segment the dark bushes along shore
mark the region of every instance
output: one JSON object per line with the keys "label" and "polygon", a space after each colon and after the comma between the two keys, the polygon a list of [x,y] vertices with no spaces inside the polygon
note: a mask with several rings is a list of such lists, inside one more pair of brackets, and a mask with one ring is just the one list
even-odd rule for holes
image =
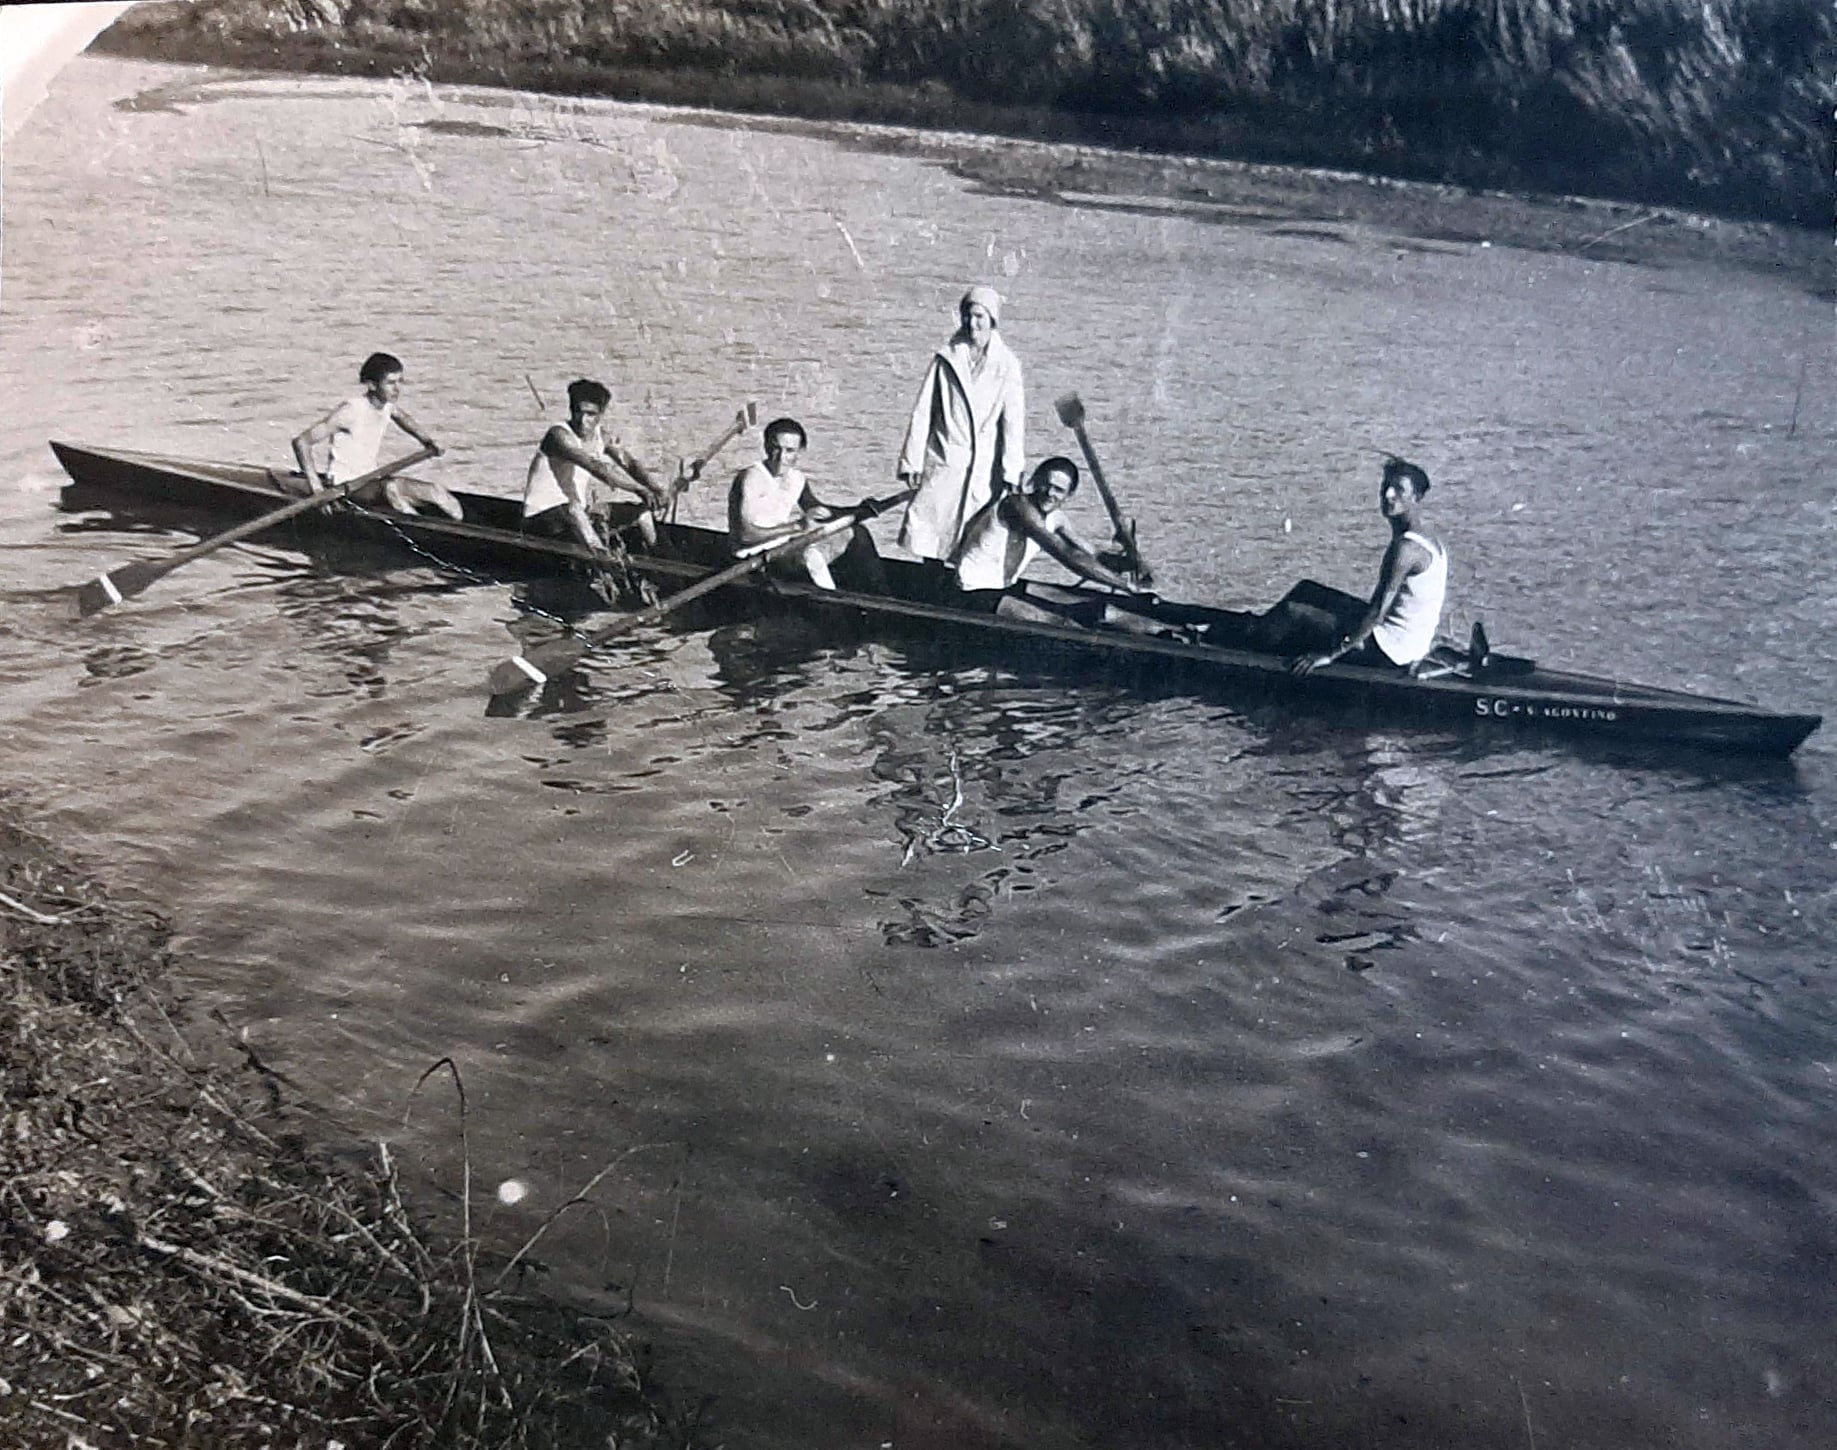
{"label": "dark bushes along shore", "polygon": [[1357,170],[1480,187],[1581,193],[1824,228],[1833,214],[1827,129],[1837,84],[1837,6],[1821,0],[909,0],[203,0],[131,10],[100,42],[118,54],[267,68],[377,74],[408,70],[430,78],[823,118],[878,120]]}

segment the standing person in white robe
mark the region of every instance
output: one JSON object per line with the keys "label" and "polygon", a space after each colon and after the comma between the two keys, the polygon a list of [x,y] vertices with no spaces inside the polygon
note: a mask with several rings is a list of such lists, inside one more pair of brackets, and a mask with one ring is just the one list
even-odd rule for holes
{"label": "standing person in white robe", "polygon": [[997,492],[1024,479],[1024,387],[1020,361],[997,333],[1002,299],[992,287],[972,286],[959,302],[959,330],[934,355],[915,404],[896,471],[902,484],[919,490],[909,504],[899,538],[901,545],[923,559],[952,564],[966,526]]}

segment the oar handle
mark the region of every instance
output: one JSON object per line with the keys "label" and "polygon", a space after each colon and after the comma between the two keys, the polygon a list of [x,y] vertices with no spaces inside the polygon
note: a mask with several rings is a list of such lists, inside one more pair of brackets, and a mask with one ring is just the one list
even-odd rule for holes
{"label": "oar handle", "polygon": [[492,671],[488,683],[494,697],[545,684],[555,674],[571,667],[591,652],[637,628],[660,619],[679,608],[765,566],[770,561],[896,507],[910,499],[917,490],[908,489],[880,499],[868,500],[809,530],[788,537],[758,542],[741,550],[736,562],[648,607],[585,636],[558,640],[502,663]]}
{"label": "oar handle", "polygon": [[109,570],[81,587],[78,594],[80,611],[86,615],[140,593],[174,570],[236,542],[271,529],[296,516],[328,505],[436,455],[439,450],[431,445],[345,482],[324,488],[158,561],[138,561]]}

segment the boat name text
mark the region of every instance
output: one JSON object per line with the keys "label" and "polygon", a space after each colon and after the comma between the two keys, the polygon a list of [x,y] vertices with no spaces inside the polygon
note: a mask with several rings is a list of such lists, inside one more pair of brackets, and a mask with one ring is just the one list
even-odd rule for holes
{"label": "boat name text", "polygon": [[1475,700],[1476,715],[1493,718],[1525,717],[1539,719],[1614,721],[1618,719],[1618,712],[1612,709],[1592,706],[1542,704],[1534,702],[1482,697]]}

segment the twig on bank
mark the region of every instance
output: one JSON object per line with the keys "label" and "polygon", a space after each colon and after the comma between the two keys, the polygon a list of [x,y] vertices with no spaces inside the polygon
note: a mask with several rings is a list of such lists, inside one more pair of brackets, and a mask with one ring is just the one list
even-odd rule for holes
{"label": "twig on bank", "polygon": [[259,1290],[270,1297],[332,1319],[393,1356],[394,1347],[389,1340],[367,1325],[345,1314],[327,1301],[303,1294],[272,1279],[187,1247],[141,1234],[135,1238],[138,1245],[153,1252],[175,1258],[193,1268]]}
{"label": "twig on bank", "polygon": [[1805,381],[1809,354],[1806,345],[1809,329],[1809,325],[1802,330],[1800,349],[1800,364],[1787,437],[1795,437]]}
{"label": "twig on bank", "polygon": [[1599,242],[1631,228],[1659,218],[1664,213],[1655,211],[1646,215],[1612,228],[1577,245],[1575,251],[1579,253]]}
{"label": "twig on bank", "polygon": [[67,920],[67,916],[55,916],[44,914],[0,891],[0,904],[42,925],[61,925]]}

